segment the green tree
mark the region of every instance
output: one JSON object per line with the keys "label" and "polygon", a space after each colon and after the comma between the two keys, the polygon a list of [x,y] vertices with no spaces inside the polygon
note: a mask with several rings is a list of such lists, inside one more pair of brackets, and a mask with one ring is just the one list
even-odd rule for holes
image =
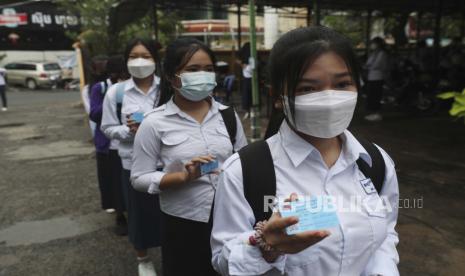
{"label": "green tree", "polygon": [[[178,32],[182,32],[183,27],[180,21],[181,21],[180,17],[175,13],[164,13],[158,10],[158,21],[159,35],[158,40],[162,45],[166,45],[171,41],[176,38]],[[150,38],[154,37],[153,36],[153,18],[151,14],[148,14],[140,19],[128,25],[120,32],[118,38],[120,40],[123,46],[127,41],[135,37]]]}
{"label": "green tree", "polygon": [[117,0],[82,0],[78,1],[74,0],[59,0],[55,1],[68,13],[79,14],[81,18],[81,33],[72,32],[68,32],[67,35],[74,40],[80,40],[84,42],[92,56],[99,55],[107,53],[112,47],[109,41],[109,22],[108,17],[111,7],[119,2]]}
{"label": "green tree", "polygon": [[364,42],[365,26],[365,22],[359,13],[353,12],[340,12],[327,15],[323,18],[323,25],[330,27],[350,38],[354,45],[358,45]]}
{"label": "green tree", "polygon": [[[120,0],[57,0],[56,2],[65,10],[70,13],[80,14],[82,24],[81,33],[73,33],[69,32],[68,34],[72,39],[84,41],[88,49],[91,56],[121,52],[126,42],[135,37],[149,38],[153,36],[153,30],[151,8],[147,8],[147,13],[139,19],[125,26],[122,30],[117,33],[112,33],[109,19],[112,8],[120,2]],[[178,16],[172,12],[166,16],[160,10],[158,13],[159,35],[159,41],[164,44],[170,41],[175,35],[176,31],[182,28]]]}

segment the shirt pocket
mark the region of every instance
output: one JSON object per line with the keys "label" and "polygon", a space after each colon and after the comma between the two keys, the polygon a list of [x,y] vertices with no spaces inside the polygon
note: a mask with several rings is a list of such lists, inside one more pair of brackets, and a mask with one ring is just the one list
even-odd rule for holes
{"label": "shirt pocket", "polygon": [[373,242],[378,246],[384,241],[387,235],[387,211],[384,204],[382,200],[377,193],[369,195],[364,199],[363,203],[363,207],[367,215],[372,231]]}
{"label": "shirt pocket", "polygon": [[190,138],[187,134],[180,132],[169,132],[161,137],[162,145],[162,155],[163,155],[173,161],[175,160],[184,161],[192,157],[192,146],[190,142]]}
{"label": "shirt pocket", "polygon": [[169,133],[171,134],[164,135],[161,139],[163,143],[163,145],[168,146],[176,146],[181,144],[189,139],[189,136],[185,134],[181,133]]}

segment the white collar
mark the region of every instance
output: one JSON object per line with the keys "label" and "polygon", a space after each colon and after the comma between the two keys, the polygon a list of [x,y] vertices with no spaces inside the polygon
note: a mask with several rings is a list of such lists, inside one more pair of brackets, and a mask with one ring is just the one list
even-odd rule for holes
{"label": "white collar", "polygon": [[[182,112],[179,108],[174,102],[174,97],[172,97],[166,104],[166,106],[164,112],[165,115],[171,115],[178,114],[181,112]],[[218,113],[221,110],[227,109],[229,107],[218,103],[212,96],[210,99],[211,104],[210,111],[214,114]]]}
{"label": "white collar", "polygon": [[[142,94],[146,95],[146,94],[141,91],[137,86],[135,83],[133,78],[131,77],[130,79],[126,81],[125,88],[125,92],[127,92],[131,90],[134,90]],[[160,78],[158,76],[154,75],[152,84],[149,90],[149,93],[147,93],[147,95],[154,91],[156,91],[157,88],[160,82]]]}
{"label": "white collar", "polygon": [[[299,166],[311,153],[317,149],[294,132],[289,126],[285,120],[281,126],[279,132],[282,147],[295,167]],[[372,161],[367,151],[351,133],[350,131],[346,130],[340,135],[342,141],[343,151],[346,155],[346,159],[349,163],[356,162],[360,157],[366,161],[371,166]]]}

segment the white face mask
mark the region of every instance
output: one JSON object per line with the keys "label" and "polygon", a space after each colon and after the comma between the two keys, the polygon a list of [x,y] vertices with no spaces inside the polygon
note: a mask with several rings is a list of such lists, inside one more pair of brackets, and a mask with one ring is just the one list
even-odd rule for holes
{"label": "white face mask", "polygon": [[140,58],[136,58],[136,59],[129,60],[127,64],[129,73],[134,77],[137,78],[141,79],[145,78],[149,76],[155,72],[155,62],[149,59]]}
{"label": "white face mask", "polygon": [[288,97],[284,95],[284,112],[289,121],[296,130],[303,133],[314,137],[325,138],[333,138],[344,132],[351,122],[357,101],[357,93],[352,91],[326,90],[321,92],[311,93],[295,97],[295,122],[292,118]]}

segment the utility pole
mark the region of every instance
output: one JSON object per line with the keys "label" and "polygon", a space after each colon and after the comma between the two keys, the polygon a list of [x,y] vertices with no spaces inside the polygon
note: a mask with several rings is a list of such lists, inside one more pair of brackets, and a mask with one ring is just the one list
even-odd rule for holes
{"label": "utility pole", "polygon": [[250,31],[249,29],[250,37],[250,49],[251,55],[249,63],[252,67],[253,72],[252,77],[252,109],[250,114],[251,122],[252,138],[252,142],[260,140],[261,136],[260,127],[259,92],[258,80],[257,59],[256,38],[255,15],[256,14],[255,7],[255,0],[249,0],[249,9]]}
{"label": "utility pole", "polygon": [[371,38],[371,27],[372,15],[372,11],[368,9],[366,19],[365,39],[365,54],[367,58],[369,53],[369,49]]}
{"label": "utility pole", "polygon": [[237,40],[238,44],[237,46],[237,50],[240,50],[242,46],[242,40],[241,23],[241,1],[239,0],[237,2]]}
{"label": "utility pole", "polygon": [[152,15],[153,23],[152,21],[153,27],[153,39],[157,41],[159,41],[159,30],[158,21],[158,17],[157,10],[158,12],[157,5],[157,0],[152,0]]}

